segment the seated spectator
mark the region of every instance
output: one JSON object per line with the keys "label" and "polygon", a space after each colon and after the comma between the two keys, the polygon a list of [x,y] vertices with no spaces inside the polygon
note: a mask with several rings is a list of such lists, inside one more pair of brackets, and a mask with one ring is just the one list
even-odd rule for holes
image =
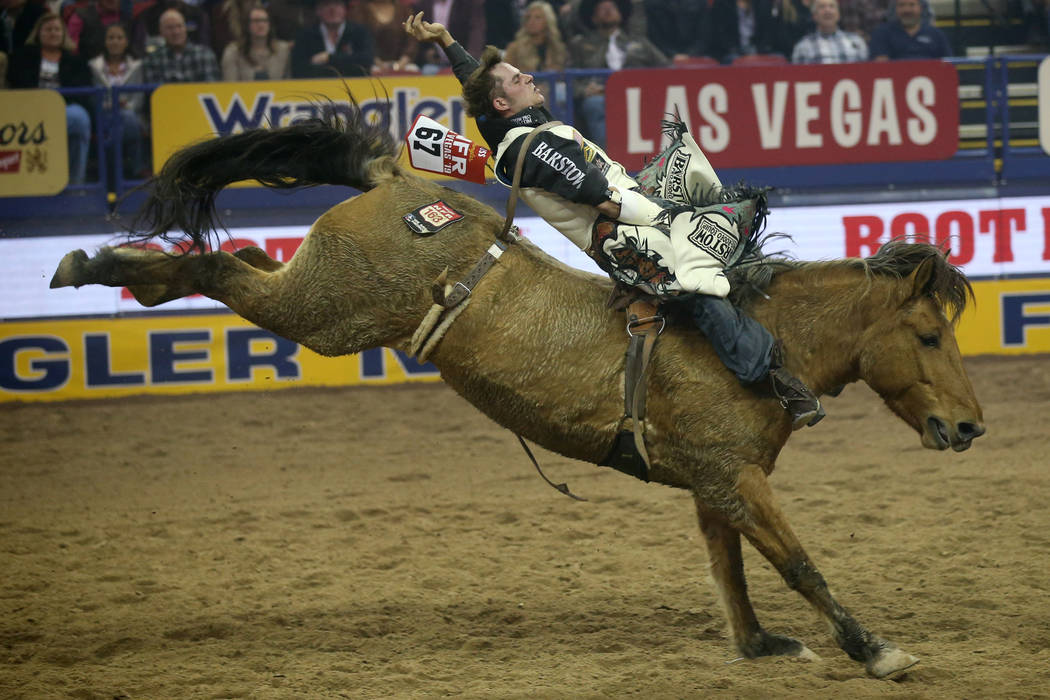
{"label": "seated spectator", "polygon": [[771,47],[772,52],[780,54],[787,58],[791,57],[794,47],[802,38],[816,29],[813,16],[813,0],[781,0],[772,4],[773,17]]}
{"label": "seated spectator", "polygon": [[160,17],[159,26],[164,43],[147,55],[143,62],[144,80],[148,83],[191,82],[206,82],[220,80],[220,72],[213,51],[208,47],[189,42],[185,20],[180,11],[175,9],[169,9]]}
{"label": "seated spectator", "polygon": [[312,23],[314,15],[312,8],[301,0],[270,0],[266,5],[269,12],[276,36],[280,40],[292,42],[302,29]]}
{"label": "seated spectator", "polygon": [[141,10],[136,9],[136,17],[132,30],[132,46],[137,55],[147,55],[152,52],[153,48],[164,43],[160,23],[161,18],[170,9],[178,10],[186,27],[187,41],[191,44],[209,48],[214,56],[215,52],[212,48],[210,16],[200,6],[181,0],[146,0]]}
{"label": "seated spectator", "polygon": [[260,5],[250,10],[246,18],[246,26],[239,32],[241,37],[238,41],[230,43],[224,50],[221,62],[223,81],[282,80],[290,77],[290,54],[291,48],[289,42],[277,40],[268,11]]}
{"label": "seated spectator", "polygon": [[[506,48],[504,60],[524,72],[560,71],[566,68],[568,63],[568,49],[561,37],[556,15],[552,6],[544,0],[535,0],[526,7],[523,15],[521,27],[513,41]],[[535,84],[543,94],[548,105],[554,104],[551,93],[550,81],[539,81]]]}
{"label": "seated spectator", "polygon": [[[230,44],[237,43],[244,37],[248,24],[248,16],[252,8],[263,5],[269,13],[271,24],[276,29],[277,25],[274,19],[269,3],[258,0],[206,0],[205,4],[207,8],[211,30],[211,46],[216,55],[221,57]],[[294,34],[286,40],[291,40]]]}
{"label": "seated spectator", "polygon": [[885,0],[840,0],[840,25],[844,31],[856,33],[869,42],[873,30],[887,18],[887,5]]}
{"label": "seated spectator", "polygon": [[413,15],[410,7],[396,0],[366,0],[354,6],[349,16],[352,21],[365,27],[371,32],[375,48],[373,71],[409,71],[416,72],[420,70],[416,60],[418,49],[418,43],[404,28],[405,21]]}
{"label": "seated spectator", "polygon": [[645,0],[644,4],[648,39],[674,61],[706,55],[710,32],[709,12],[707,2],[692,0]]}
{"label": "seated spectator", "polygon": [[[646,38],[629,36],[623,29],[632,8],[630,0],[583,0],[580,5],[580,18],[589,29],[587,33],[574,38],[570,46],[570,68],[610,68],[614,70],[625,68],[666,66],[669,62],[666,56]],[[606,140],[604,79],[576,80],[576,96],[579,102],[579,114],[582,119],[583,132],[586,137],[605,148]]]}
{"label": "seated spectator", "polygon": [[708,50],[710,55],[725,63],[730,63],[739,56],[771,53],[775,52],[776,29],[771,0],[714,0],[710,10],[711,38]]}
{"label": "seated spectator", "polygon": [[346,0],[318,0],[315,10],[318,22],[301,30],[294,42],[291,61],[291,69],[293,78],[331,78],[369,75],[374,61],[374,42],[367,28],[347,20],[348,12]]}
{"label": "seated spectator", "polygon": [[524,72],[551,71],[561,71],[567,67],[569,56],[568,48],[562,39],[554,10],[550,4],[544,0],[534,0],[524,9],[522,25],[514,39],[506,48],[504,60]]}
{"label": "seated spectator", "polygon": [[[45,88],[82,87],[91,85],[91,75],[86,63],[73,52],[73,45],[66,31],[65,25],[58,14],[49,11],[41,15],[27,37],[25,44],[11,56],[8,77],[11,88]],[[69,183],[75,185],[84,183],[91,136],[90,99],[82,97],[66,97],[66,112],[69,160]]]}
{"label": "seated spectator", "polygon": [[49,9],[43,0],[0,0],[0,51],[7,54],[9,61],[13,58],[15,52],[22,47],[41,16]]}
{"label": "seated spectator", "polygon": [[924,9],[920,0],[896,0],[893,18],[878,26],[873,32],[869,47],[869,54],[874,60],[905,59],[937,59],[951,56],[951,49],[946,35],[924,16]]}
{"label": "seated spectator", "polygon": [[119,0],[90,0],[87,4],[75,8],[66,20],[67,29],[80,57],[88,61],[102,54],[105,47],[106,31],[108,27],[118,23],[124,23],[129,26],[131,21],[131,2],[123,3]]}
{"label": "seated spectator", "polygon": [[[551,4],[555,9],[559,19],[559,27],[563,37],[568,45],[574,37],[588,32],[590,28],[584,21],[580,13],[580,6],[584,0],[557,0]],[[644,37],[649,37],[647,26],[647,14],[644,7],[646,0],[629,0],[630,9],[624,17],[624,30],[629,36]],[[698,3],[706,3],[708,0],[697,0]]]}
{"label": "seated spectator", "polygon": [[804,37],[795,45],[792,55],[792,63],[819,63],[826,64],[864,61],[868,60],[868,47],[859,35],[841,30],[839,26],[839,17],[838,0],[814,0],[813,6],[817,29]]}
{"label": "seated spectator", "polygon": [[[88,61],[94,85],[112,88],[127,85],[138,85],[143,83],[142,62],[129,53],[129,35],[124,26],[118,23],[107,27],[103,53]],[[118,100],[118,112],[121,125],[123,168],[124,176],[130,178],[139,177],[144,167],[143,150],[145,131],[143,116],[144,93],[120,92]],[[112,168],[116,167],[115,157],[111,152],[108,156]],[[113,108],[108,96],[103,106],[107,110]]]}

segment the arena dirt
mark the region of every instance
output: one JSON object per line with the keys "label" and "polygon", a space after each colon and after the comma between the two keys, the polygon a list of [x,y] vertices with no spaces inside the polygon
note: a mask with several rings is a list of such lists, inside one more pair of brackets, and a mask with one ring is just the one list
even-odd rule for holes
{"label": "arena dirt", "polygon": [[814,664],[787,659],[734,660],[688,494],[538,451],[547,473],[591,500],[575,503],[542,484],[513,438],[440,384],[0,406],[0,698],[91,699],[464,697],[479,698],[637,697],[642,698],[1050,698],[1050,357],[968,359],[990,433],[963,454],[932,452],[865,387],[856,384],[828,403],[829,418],[791,439],[773,476],[773,485],[792,524],[836,594],[861,622],[923,660],[897,681],[875,681],[837,649],[813,612],[749,546],[745,552],[752,597],[765,628],[798,637],[823,658]]}

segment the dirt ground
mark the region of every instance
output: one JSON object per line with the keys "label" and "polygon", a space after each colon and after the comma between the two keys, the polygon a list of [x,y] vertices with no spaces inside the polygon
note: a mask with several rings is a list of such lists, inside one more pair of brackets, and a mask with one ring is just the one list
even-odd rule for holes
{"label": "dirt ground", "polygon": [[828,420],[793,436],[772,481],[792,524],[841,601],[867,626],[923,660],[897,681],[875,681],[839,651],[815,615],[752,548],[746,551],[752,597],[765,628],[803,639],[822,661],[733,659],[689,495],[539,450],[547,474],[591,500],[577,504],[541,482],[511,434],[492,423],[441,384],[0,406],[0,698],[90,699],[466,697],[823,698],[1050,698],[1050,357],[982,358],[966,361],[990,431],[965,454],[932,452],[865,387],[856,384],[828,403]]}

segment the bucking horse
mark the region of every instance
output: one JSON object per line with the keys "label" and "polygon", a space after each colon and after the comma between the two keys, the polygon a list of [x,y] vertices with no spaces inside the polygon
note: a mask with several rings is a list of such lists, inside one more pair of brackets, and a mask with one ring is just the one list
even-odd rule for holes
{"label": "bucking horse", "polygon": [[[503,216],[473,198],[406,171],[397,161],[397,143],[382,125],[371,124],[356,111],[350,117],[330,115],[275,129],[252,130],[191,145],[174,154],[151,182],[135,242],[99,250],[92,258],[79,249],[62,258],[50,286],[125,285],[145,307],[196,293],[218,300],[249,321],[326,356],[346,355],[381,346],[408,350],[414,333],[432,306],[434,280],[461,280],[502,230]],[[744,536],[827,623],[840,648],[878,679],[900,674],[919,660],[868,630],[837,601],[778,507],[768,480],[792,427],[779,402],[740,385],[691,323],[670,324],[651,355],[644,432],[652,481],[691,491],[733,642],[743,657],[815,655],[801,642],[763,629],[747,594],[740,538]],[[862,379],[931,449],[963,451],[985,430],[982,413],[962,363],[953,325],[973,295],[969,283],[936,246],[892,240],[869,258],[804,263],[773,254],[730,270],[734,300],[785,344],[787,368],[819,394]],[[612,282],[563,265],[523,238],[508,246],[429,355],[445,383],[502,426],[564,456],[598,464],[606,457],[621,425],[625,387],[624,317],[606,304]],[[324,184],[349,186],[362,192],[321,214],[290,261],[277,262],[255,247],[212,253],[220,227],[214,199],[227,184],[252,178],[274,189]],[[462,216],[433,235],[418,235],[402,216],[439,200]],[[172,254],[135,243],[158,237],[178,245]]]}

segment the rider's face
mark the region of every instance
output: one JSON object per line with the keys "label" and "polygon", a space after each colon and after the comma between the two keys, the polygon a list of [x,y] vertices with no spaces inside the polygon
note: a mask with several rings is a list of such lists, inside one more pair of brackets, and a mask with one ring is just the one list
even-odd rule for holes
{"label": "rider's face", "polygon": [[493,104],[498,112],[509,116],[529,107],[542,105],[546,99],[536,86],[532,76],[523,72],[503,61],[492,68],[491,73],[502,85],[502,94],[494,99]]}

